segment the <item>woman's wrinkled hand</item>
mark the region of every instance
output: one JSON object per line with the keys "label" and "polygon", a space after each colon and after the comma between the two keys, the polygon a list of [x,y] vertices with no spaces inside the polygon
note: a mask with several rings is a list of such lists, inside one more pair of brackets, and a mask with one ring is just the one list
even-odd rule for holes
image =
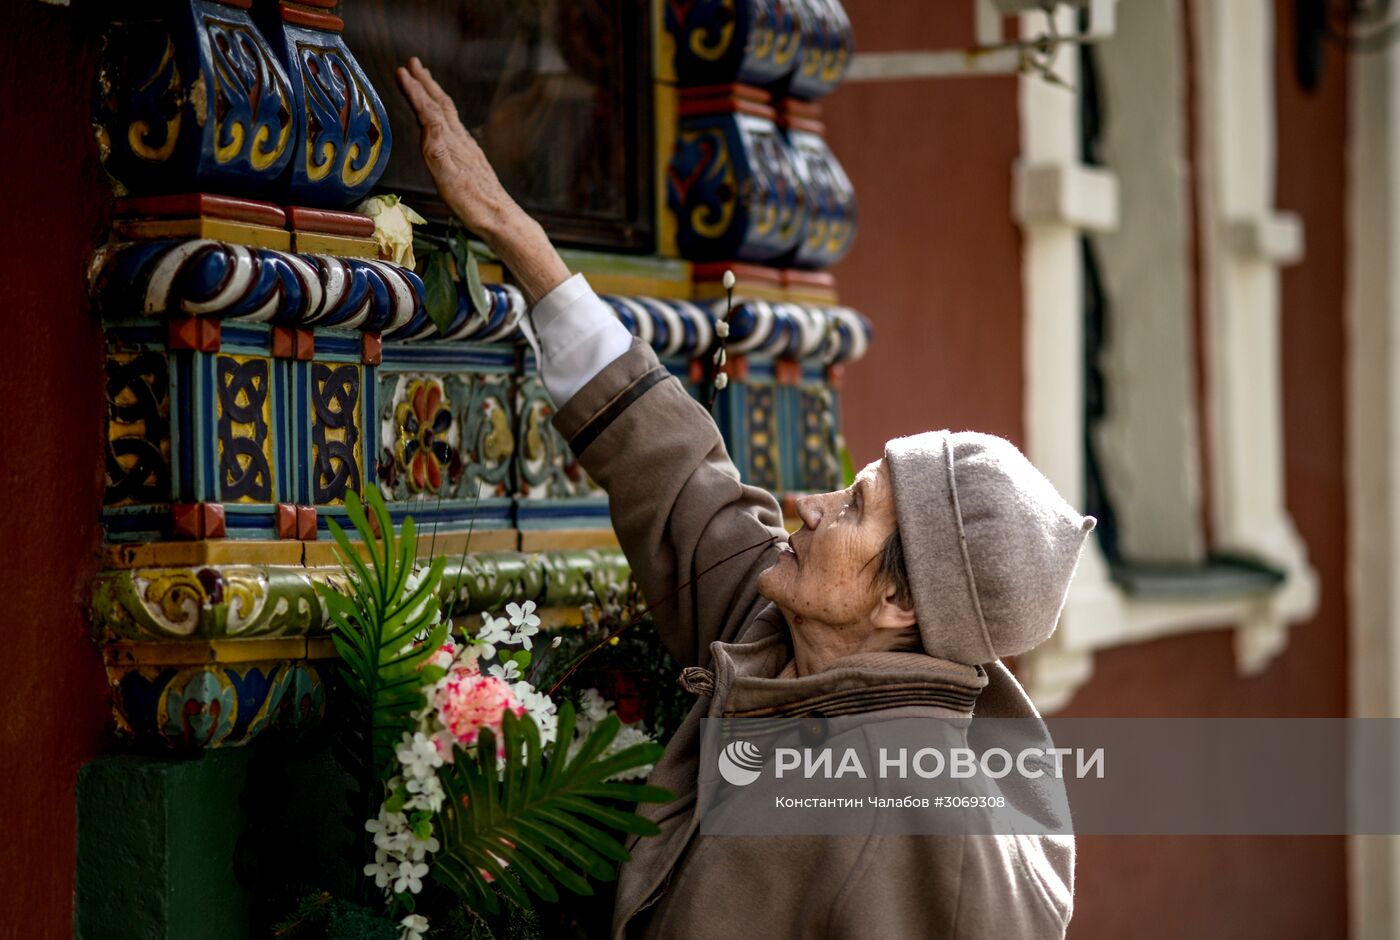
{"label": "woman's wrinkled hand", "polygon": [[520,209],[502,186],[480,146],[462,124],[455,103],[417,57],[412,57],[407,68],[399,67],[396,72],[399,85],[417,114],[421,128],[421,153],[446,204],[468,228],[489,242],[495,234],[508,226]]}

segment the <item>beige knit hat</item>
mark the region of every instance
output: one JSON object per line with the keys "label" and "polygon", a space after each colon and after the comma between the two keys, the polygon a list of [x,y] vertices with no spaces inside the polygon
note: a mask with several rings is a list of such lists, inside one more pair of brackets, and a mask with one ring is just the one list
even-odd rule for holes
{"label": "beige knit hat", "polygon": [[977,666],[1033,649],[1053,633],[1086,537],[1096,519],[1079,515],[1014,445],[994,435],[943,430],[894,439],[886,445],[885,460],[892,480],[898,524],[925,653],[940,658]]}

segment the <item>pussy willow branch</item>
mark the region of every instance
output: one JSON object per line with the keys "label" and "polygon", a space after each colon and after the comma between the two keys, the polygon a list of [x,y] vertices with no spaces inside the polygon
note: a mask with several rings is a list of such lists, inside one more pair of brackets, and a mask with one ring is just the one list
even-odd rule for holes
{"label": "pussy willow branch", "polygon": [[683,590],[714,569],[752,550],[770,545],[780,537],[774,535],[739,550],[707,567],[693,578],[682,583],[654,604],[649,605],[638,612],[630,619],[610,632],[596,644],[577,658],[546,693],[551,698],[584,662],[627,629],[644,618],[654,609],[672,600]]}
{"label": "pussy willow branch", "polygon": [[713,368],[705,408],[713,415],[719,390],[719,377],[725,367],[727,355],[726,349],[729,324],[733,309],[733,287],[732,282],[726,286],[726,312],[720,323],[724,324],[724,330],[716,328],[716,340],[717,346],[711,361]]}

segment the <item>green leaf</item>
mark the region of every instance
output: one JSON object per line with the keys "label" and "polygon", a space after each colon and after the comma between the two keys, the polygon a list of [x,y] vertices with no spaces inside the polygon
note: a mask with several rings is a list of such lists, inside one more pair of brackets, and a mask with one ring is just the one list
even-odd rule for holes
{"label": "green leaf", "polygon": [[526,650],[518,650],[511,657],[518,665],[522,672],[529,666],[532,659],[532,655],[530,651]]}
{"label": "green leaf", "polygon": [[448,255],[441,251],[432,251],[427,254],[423,278],[425,289],[425,311],[441,333],[446,334],[456,316],[458,303],[458,288],[452,277]]}
{"label": "green leaf", "polygon": [[[445,560],[436,560],[423,575],[413,593],[403,594],[412,569],[414,544],[412,519],[403,520],[404,536],[397,539],[391,516],[381,494],[373,487],[366,492],[364,502],[352,491],[346,495],[346,512],[364,545],[366,560],[334,520],[330,525],[349,585],[347,596],[326,585],[318,585],[332,624],[332,639],[341,658],[353,702],[348,710],[347,743],[355,755],[353,772],[387,779],[395,771],[394,750],[404,735],[416,729],[413,713],[425,705],[422,687],[442,677],[441,667],[426,667],[427,660],[443,643],[450,625],[445,621],[431,623],[438,610],[437,596]],[[426,632],[428,641],[415,645],[414,638]],[[379,531],[371,526],[371,513]]]}
{"label": "green leaf", "polygon": [[406,785],[402,785],[398,787],[384,803],[384,810],[389,813],[397,813],[402,811],[407,801],[408,793]]}
{"label": "green leaf", "polygon": [[463,241],[466,246],[466,263],[464,267],[464,276],[468,290],[468,295],[471,301],[475,314],[480,317],[489,316],[491,303],[482,283],[478,261],[475,254],[467,244]]}
{"label": "green leaf", "polygon": [[[664,801],[672,796],[661,788],[605,780],[606,776],[655,762],[659,745],[638,745],[613,755],[603,756],[617,732],[618,721],[604,722],[590,733],[566,768],[563,755],[575,727],[574,709],[566,704],[559,710],[557,753],[548,758],[532,718],[504,715],[500,739],[506,756],[503,768],[497,768],[497,738],[487,729],[481,735],[474,755],[458,749],[454,763],[441,775],[447,798],[439,818],[442,849],[435,858],[434,876],[475,910],[492,911],[491,884],[516,903],[527,904],[529,895],[548,902],[556,899],[559,887],[578,894],[591,894],[590,880],[607,880],[615,877],[615,864],[628,858],[618,834],[660,832],[654,823],[622,808],[627,803]],[[489,886],[482,872],[494,879]]]}

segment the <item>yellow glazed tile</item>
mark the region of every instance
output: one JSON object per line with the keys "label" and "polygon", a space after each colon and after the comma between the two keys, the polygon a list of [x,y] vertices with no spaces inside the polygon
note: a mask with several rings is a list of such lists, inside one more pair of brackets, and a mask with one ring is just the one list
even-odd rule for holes
{"label": "yellow glazed tile", "polygon": [[589,283],[597,293],[607,295],[651,297],[661,299],[689,299],[691,291],[688,277],[683,280],[676,280],[625,274],[598,272],[589,272],[585,269],[585,274]]}
{"label": "yellow glazed tile", "polygon": [[601,530],[546,530],[521,532],[520,552],[540,552],[552,550],[589,549],[598,548],[618,548],[619,544],[615,533],[610,528]]}
{"label": "yellow glazed tile", "polygon": [[108,666],[177,665],[194,665],[218,663],[236,663],[306,659],[307,639],[303,637],[246,640],[222,640],[202,642],[115,642],[104,645],[104,658]]}
{"label": "yellow glazed tile", "polygon": [[[789,293],[779,285],[760,284],[742,284],[742,290],[736,290],[734,301],[737,307],[744,299],[751,299],[771,301],[785,301],[789,299]],[[724,298],[726,293],[720,281],[707,281],[695,284],[692,291],[691,299],[698,301]]]}
{"label": "yellow glazed tile", "polygon": [[[655,165],[655,190],[657,249],[658,254],[664,257],[680,257],[677,241],[677,220],[667,201],[667,170],[677,134],[678,120],[678,91],[674,85],[659,81],[654,83]],[[667,30],[661,28],[660,33],[667,34]]]}
{"label": "yellow glazed tile", "polygon": [[209,540],[211,541],[159,542],[136,545],[108,545],[104,551],[104,566],[111,568],[169,567],[194,566],[218,564],[252,564],[297,565],[302,563],[302,543],[295,541]]}
{"label": "yellow glazed tile", "polygon": [[166,238],[207,238],[255,247],[286,251],[291,249],[291,234],[283,229],[267,226],[221,219],[199,217],[186,219],[118,220],[113,223],[113,235],[120,240],[140,240]]}
{"label": "yellow glazed tile", "polygon": [[310,232],[293,232],[292,237],[293,250],[299,253],[374,259],[378,259],[379,253],[377,242],[372,238],[362,238]]}
{"label": "yellow glazed tile", "polygon": [[809,288],[797,288],[789,287],[785,289],[786,299],[793,303],[824,306],[838,304],[838,294],[833,290],[825,290]]}

